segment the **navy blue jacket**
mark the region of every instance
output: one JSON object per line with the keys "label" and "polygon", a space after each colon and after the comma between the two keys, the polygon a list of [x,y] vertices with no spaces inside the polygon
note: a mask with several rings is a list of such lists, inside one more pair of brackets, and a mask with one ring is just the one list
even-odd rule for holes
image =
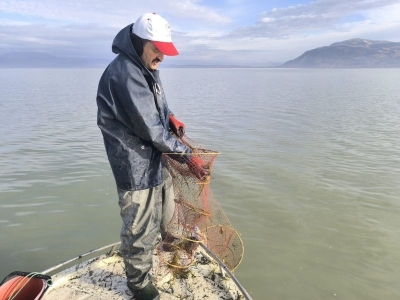
{"label": "navy blue jacket", "polygon": [[99,83],[97,97],[98,114],[97,123],[102,133],[107,154],[117,186],[124,190],[139,190],[153,187],[162,183],[162,153],[191,153],[190,149],[172,136],[169,131],[169,117],[170,113],[159,76],[159,71],[149,71],[143,64],[135,51],[130,38],[131,24],[120,31],[113,40],[112,51],[118,55],[109,65],[104,72]]}

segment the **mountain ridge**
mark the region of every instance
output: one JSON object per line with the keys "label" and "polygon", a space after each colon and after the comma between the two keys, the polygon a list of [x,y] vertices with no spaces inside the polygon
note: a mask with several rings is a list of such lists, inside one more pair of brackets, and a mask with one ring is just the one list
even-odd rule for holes
{"label": "mountain ridge", "polygon": [[46,53],[38,52],[11,52],[0,55],[0,68],[82,68],[101,67],[105,67],[109,64],[109,60],[99,59],[90,59],[78,57],[61,57]]}
{"label": "mountain ridge", "polygon": [[292,60],[286,62],[279,67],[286,68],[400,68],[400,42],[380,41],[357,38],[334,43],[328,46],[319,47],[314,49],[308,50],[298,57]]}

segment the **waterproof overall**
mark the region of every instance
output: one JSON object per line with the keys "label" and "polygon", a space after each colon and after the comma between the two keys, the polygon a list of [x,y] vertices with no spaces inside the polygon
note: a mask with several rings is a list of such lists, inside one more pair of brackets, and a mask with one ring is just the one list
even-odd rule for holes
{"label": "waterproof overall", "polygon": [[112,47],[114,53],[118,54],[106,69],[100,79],[97,96],[98,114],[97,123],[102,133],[107,154],[116,183],[118,191],[120,210],[123,223],[121,231],[121,252],[124,259],[128,280],[133,287],[141,288],[148,284],[148,273],[152,266],[152,260],[153,250],[160,232],[166,229],[166,225],[171,218],[174,210],[173,189],[170,175],[162,167],[162,153],[173,153],[184,154],[191,153],[190,149],[172,136],[169,130],[169,117],[171,113],[168,107],[159,76],[159,71],[149,71],[142,63],[135,51],[130,38],[132,24],[120,31],[115,38]]}

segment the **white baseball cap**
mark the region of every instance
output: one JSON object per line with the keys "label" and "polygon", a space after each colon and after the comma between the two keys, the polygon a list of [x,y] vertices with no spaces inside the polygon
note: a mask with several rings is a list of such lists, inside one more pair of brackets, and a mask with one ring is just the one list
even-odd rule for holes
{"label": "white baseball cap", "polygon": [[166,55],[170,56],[174,56],[179,54],[177,50],[172,42],[171,36],[170,27],[167,21],[163,18],[155,13],[145,13],[137,19],[132,28],[132,32],[141,38],[152,41],[159,51]]}

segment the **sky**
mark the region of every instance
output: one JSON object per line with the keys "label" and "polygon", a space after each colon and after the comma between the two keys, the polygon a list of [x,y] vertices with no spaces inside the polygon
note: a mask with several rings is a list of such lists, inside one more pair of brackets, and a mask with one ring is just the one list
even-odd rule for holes
{"label": "sky", "polygon": [[219,1],[203,0],[77,0],[60,1],[56,0],[0,0],[0,56],[6,53],[25,53],[30,52],[51,54],[55,56],[104,60],[110,60],[115,56],[111,51],[112,40],[119,30],[132,23],[142,14],[148,12],[155,12],[165,18],[170,24],[173,41],[180,53],[178,57],[167,57],[163,63],[171,65],[227,65],[260,67],[277,65],[300,56],[305,51],[337,42],[354,38],[400,42],[400,0],[225,0]]}

